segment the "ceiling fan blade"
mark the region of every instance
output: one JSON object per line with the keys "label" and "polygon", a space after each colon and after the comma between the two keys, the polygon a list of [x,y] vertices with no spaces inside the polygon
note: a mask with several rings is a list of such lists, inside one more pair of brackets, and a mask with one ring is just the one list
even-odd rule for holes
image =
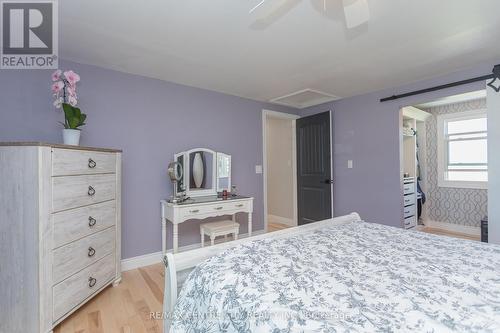
{"label": "ceiling fan blade", "polygon": [[343,0],[345,18],[346,22],[347,28],[350,29],[354,28],[367,22],[370,18],[369,8],[367,0]]}
{"label": "ceiling fan blade", "polygon": [[289,0],[262,0],[262,1],[252,8],[249,12],[256,20],[259,20],[264,19],[272,15],[276,12],[278,12],[281,7],[285,5],[288,1]]}

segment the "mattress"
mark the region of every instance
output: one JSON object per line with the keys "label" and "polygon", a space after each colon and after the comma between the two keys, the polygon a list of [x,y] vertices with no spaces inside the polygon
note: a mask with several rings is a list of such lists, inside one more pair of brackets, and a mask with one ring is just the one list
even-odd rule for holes
{"label": "mattress", "polygon": [[329,225],[285,238],[257,240],[239,245],[211,258],[200,264],[190,273],[179,295],[172,318],[171,332],[431,332],[500,332],[500,246],[434,235],[364,222],[353,222],[343,225]]}

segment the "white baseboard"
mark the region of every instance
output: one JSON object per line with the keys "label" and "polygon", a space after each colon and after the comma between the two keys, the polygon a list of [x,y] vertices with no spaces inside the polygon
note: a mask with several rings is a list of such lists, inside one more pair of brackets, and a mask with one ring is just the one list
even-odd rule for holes
{"label": "white baseboard", "polygon": [[[142,255],[121,260],[121,271],[127,271],[159,263],[162,261],[163,256],[161,251]],[[179,247],[179,252],[183,252],[195,249],[201,247],[201,243],[196,243],[190,245]],[[253,236],[265,233],[265,230],[259,230],[252,233],[252,237]],[[239,234],[239,239],[248,237],[248,234]],[[221,239],[217,239],[215,243],[223,242],[223,238],[219,238]],[[169,249],[167,252],[171,253],[173,249]]]}
{"label": "white baseboard", "polygon": [[480,227],[475,227],[462,225],[454,224],[443,222],[429,220],[425,220],[423,224],[427,227],[445,230],[447,231],[465,234],[473,236],[479,236],[481,235],[481,231]]}
{"label": "white baseboard", "polygon": [[297,226],[293,219],[275,215],[269,214],[268,215],[268,224],[271,223],[275,223],[282,224],[290,226]]}

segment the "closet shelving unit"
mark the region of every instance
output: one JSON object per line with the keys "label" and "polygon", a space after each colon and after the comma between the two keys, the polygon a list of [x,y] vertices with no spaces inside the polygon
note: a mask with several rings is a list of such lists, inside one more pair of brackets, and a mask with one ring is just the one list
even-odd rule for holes
{"label": "closet shelving unit", "polygon": [[400,130],[401,134],[401,174],[403,205],[403,219],[402,224],[404,228],[408,229],[416,227],[418,223],[418,217],[417,202],[418,198],[417,187],[418,172],[417,151],[418,142],[417,141],[417,132],[420,136],[425,130],[425,121],[431,114],[414,107],[406,107],[402,109],[402,126]]}

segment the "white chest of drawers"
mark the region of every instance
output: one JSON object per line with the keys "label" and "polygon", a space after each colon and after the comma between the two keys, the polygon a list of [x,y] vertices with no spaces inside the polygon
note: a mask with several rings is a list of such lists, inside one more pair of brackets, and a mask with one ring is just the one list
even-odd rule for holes
{"label": "white chest of drawers", "polygon": [[0,143],[0,305],[0,332],[51,332],[56,325],[108,285],[119,282],[121,278],[120,259],[121,245],[121,152],[117,150],[77,147],[36,143]]}

